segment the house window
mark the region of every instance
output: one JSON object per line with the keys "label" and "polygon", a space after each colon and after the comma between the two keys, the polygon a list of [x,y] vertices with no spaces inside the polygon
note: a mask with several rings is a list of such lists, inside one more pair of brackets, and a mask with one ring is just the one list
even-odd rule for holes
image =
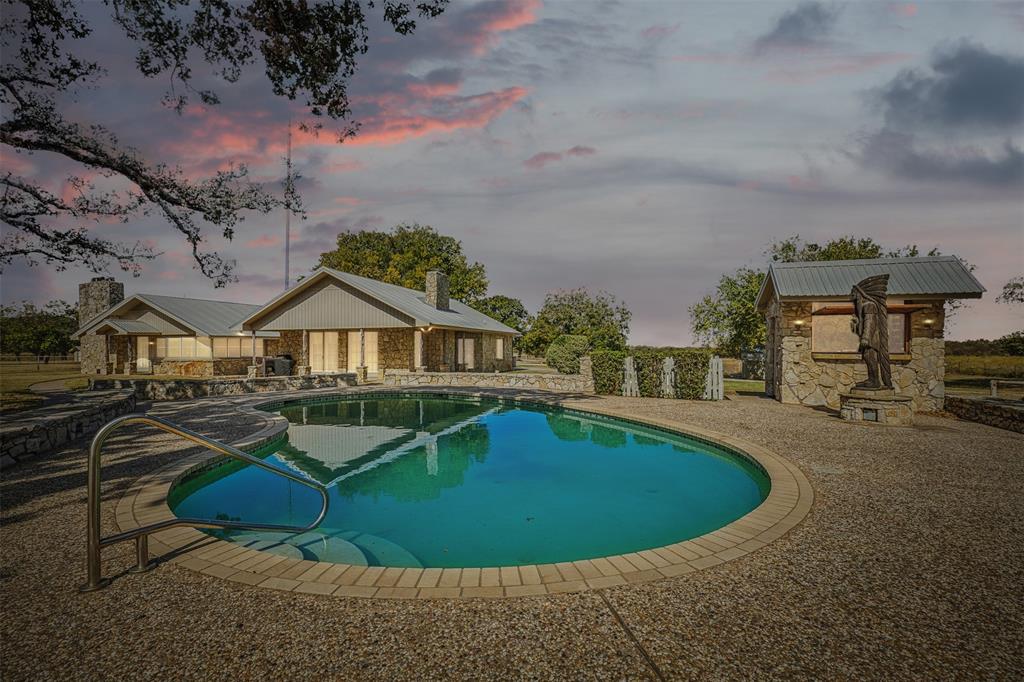
{"label": "house window", "polygon": [[501,337],[497,337],[495,343],[495,354],[498,359],[504,359],[504,339]]}
{"label": "house window", "polygon": [[457,337],[457,363],[463,370],[471,370],[475,369],[475,339],[471,337]]}
{"label": "house window", "polygon": [[212,357],[211,341],[209,337],[163,337],[157,339],[156,348],[157,357],[172,359],[208,359]]}
{"label": "house window", "polygon": [[[250,357],[253,355],[252,344],[253,342],[251,337],[233,336],[235,337],[213,337],[213,357],[218,358],[231,358]],[[255,356],[264,356],[264,340],[261,338],[256,338]]]}

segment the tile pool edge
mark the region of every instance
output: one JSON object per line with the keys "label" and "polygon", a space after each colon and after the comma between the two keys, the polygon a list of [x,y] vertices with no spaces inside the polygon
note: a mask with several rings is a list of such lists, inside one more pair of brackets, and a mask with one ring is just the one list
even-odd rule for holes
{"label": "tile pool edge", "polygon": [[[671,545],[626,554],[551,564],[481,568],[410,568],[364,567],[286,558],[217,539],[193,528],[179,527],[152,534],[149,544],[154,555],[186,568],[247,585],[302,593],[381,598],[441,598],[512,597],[582,591],[669,578],[704,569],[742,557],[785,535],[807,515],[813,501],[813,489],[796,466],[768,450],[743,440],[676,421],[630,415],[599,405],[575,406],[556,393],[541,396],[532,391],[519,396],[485,390],[454,391],[428,387],[422,390],[383,388],[326,392],[305,399],[263,398],[236,406],[241,412],[262,416],[266,425],[234,446],[251,451],[281,436],[287,429],[287,419],[264,411],[279,405],[363,396],[412,396],[435,395],[450,398],[496,399],[515,404],[554,407],[574,412],[609,417],[678,434],[721,447],[754,463],[768,476],[772,486],[764,501],[744,516],[714,531]],[[116,520],[122,530],[173,517],[166,502],[169,491],[180,480],[216,464],[218,455],[205,452],[169,464],[140,479],[117,503]]]}

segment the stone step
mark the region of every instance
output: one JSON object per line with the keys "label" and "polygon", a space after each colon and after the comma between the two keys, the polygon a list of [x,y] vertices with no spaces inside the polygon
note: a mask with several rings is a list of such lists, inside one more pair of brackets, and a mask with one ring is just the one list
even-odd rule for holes
{"label": "stone step", "polygon": [[347,531],[339,534],[339,537],[344,538],[358,547],[375,560],[374,565],[394,567],[423,568],[422,564],[415,555],[396,543],[381,537],[356,531]]}

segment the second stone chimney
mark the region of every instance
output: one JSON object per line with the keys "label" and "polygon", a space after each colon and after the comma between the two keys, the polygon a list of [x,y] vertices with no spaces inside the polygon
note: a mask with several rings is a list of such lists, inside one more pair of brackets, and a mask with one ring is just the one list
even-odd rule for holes
{"label": "second stone chimney", "polygon": [[449,282],[448,277],[445,273],[435,270],[431,270],[426,273],[426,289],[425,294],[426,302],[433,307],[439,310],[447,310],[449,307]]}

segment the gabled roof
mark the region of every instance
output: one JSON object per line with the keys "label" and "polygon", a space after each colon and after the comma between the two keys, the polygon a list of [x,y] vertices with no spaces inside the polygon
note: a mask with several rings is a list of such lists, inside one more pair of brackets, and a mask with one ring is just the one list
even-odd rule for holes
{"label": "gabled roof", "polygon": [[757,296],[757,308],[762,311],[767,305],[773,291],[782,299],[792,299],[848,297],[853,285],[869,276],[889,273],[888,294],[896,296],[917,296],[951,298],[980,298],[985,289],[960,260],[952,256],[892,258],[782,263],[773,262]]}
{"label": "gabled roof", "polygon": [[333,278],[358,290],[413,318],[416,327],[432,326],[484,331],[507,334],[520,335],[517,331],[455,299],[449,299],[449,310],[439,310],[427,302],[423,292],[324,267],[317,269],[312,275],[241,320],[241,324],[245,325],[326,278]]}
{"label": "gabled roof", "polygon": [[[92,331],[104,323],[123,333],[160,335],[159,331],[146,324],[137,321],[118,318],[118,314],[130,308],[134,303],[141,303],[164,315],[201,336],[234,336],[241,333],[240,320],[259,308],[260,305],[136,293],[91,319],[76,332],[76,336]],[[279,336],[271,332],[258,332],[258,336]]]}

